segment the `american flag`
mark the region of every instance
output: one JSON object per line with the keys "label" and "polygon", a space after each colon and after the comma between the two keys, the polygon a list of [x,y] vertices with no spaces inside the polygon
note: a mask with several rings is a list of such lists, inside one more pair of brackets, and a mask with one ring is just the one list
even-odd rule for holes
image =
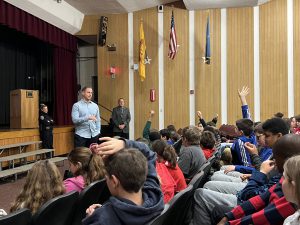
{"label": "american flag", "polygon": [[169,47],[169,51],[168,56],[170,59],[174,59],[178,49],[176,34],[175,26],[174,15],[173,11],[172,10],[171,25],[170,36]]}

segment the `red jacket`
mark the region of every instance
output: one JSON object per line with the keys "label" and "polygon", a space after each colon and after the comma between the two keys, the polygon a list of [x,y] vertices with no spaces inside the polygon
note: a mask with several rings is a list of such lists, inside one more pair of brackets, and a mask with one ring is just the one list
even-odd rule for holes
{"label": "red jacket", "polygon": [[175,192],[179,192],[187,187],[187,185],[183,174],[180,168],[179,168],[177,163],[176,162],[176,167],[174,168],[171,167],[170,163],[166,161],[165,164],[169,172],[173,178],[176,184]]}
{"label": "red jacket", "polygon": [[176,187],[176,184],[173,178],[169,172],[168,169],[164,163],[156,162],[156,170],[161,182],[161,188],[163,193],[164,201],[165,204],[169,202],[174,196]]}

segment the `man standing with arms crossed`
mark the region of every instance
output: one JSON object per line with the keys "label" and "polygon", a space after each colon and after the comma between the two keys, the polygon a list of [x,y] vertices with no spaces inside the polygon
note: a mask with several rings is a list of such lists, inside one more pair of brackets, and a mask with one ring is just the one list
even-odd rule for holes
{"label": "man standing with arms crossed", "polygon": [[91,87],[84,87],[81,93],[82,95],[82,99],[74,104],[72,108],[72,120],[75,126],[74,147],[89,147],[91,143],[97,143],[100,136],[100,131],[101,127],[100,120],[100,114],[98,105],[91,101],[92,97],[93,91]]}

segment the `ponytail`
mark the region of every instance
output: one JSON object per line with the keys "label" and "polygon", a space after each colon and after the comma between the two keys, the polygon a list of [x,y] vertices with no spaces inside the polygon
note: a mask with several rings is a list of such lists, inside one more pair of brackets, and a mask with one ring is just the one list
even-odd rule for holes
{"label": "ponytail", "polygon": [[163,159],[170,163],[171,164],[171,168],[174,169],[176,168],[177,160],[177,155],[174,148],[170,145],[166,147],[165,147],[162,155]]}
{"label": "ponytail", "polygon": [[101,156],[100,156],[96,154],[91,154],[90,162],[89,162],[87,170],[85,186],[87,186],[91,183],[95,181],[103,179],[105,175],[105,168],[104,163]]}
{"label": "ponytail", "polygon": [[105,169],[104,164],[102,158],[98,155],[93,153],[89,148],[82,147],[78,147],[74,149],[69,153],[68,160],[75,165],[79,165],[77,170],[74,174],[74,176],[77,176],[82,175],[84,178],[85,182],[85,186],[87,186],[91,183],[97,180],[104,178],[105,174]]}

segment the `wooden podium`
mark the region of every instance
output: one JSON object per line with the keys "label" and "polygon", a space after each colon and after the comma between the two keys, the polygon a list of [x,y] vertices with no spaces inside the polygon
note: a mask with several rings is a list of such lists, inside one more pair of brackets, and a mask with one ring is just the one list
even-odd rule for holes
{"label": "wooden podium", "polygon": [[37,90],[30,90],[18,89],[16,90],[12,90],[10,93],[10,128],[38,128],[39,106],[38,104],[39,100],[39,95]]}

